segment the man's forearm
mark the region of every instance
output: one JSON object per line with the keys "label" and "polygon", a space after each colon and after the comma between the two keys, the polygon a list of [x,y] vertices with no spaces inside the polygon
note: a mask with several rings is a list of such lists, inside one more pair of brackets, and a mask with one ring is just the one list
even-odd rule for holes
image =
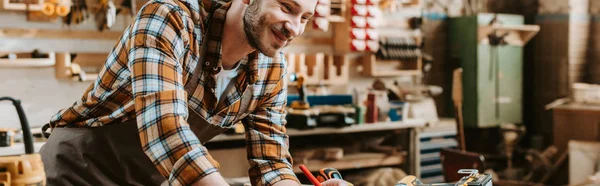
{"label": "man's forearm", "polygon": [[272,186],[299,186],[301,185],[297,182],[293,180],[283,180],[278,182],[277,182]]}
{"label": "man's forearm", "polygon": [[228,186],[227,182],[224,179],[220,174],[219,172],[214,172],[216,173],[212,173],[202,178],[193,184],[193,186]]}

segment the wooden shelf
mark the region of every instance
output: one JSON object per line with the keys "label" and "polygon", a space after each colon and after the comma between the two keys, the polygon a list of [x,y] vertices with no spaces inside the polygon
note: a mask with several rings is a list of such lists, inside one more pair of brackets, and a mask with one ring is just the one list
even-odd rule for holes
{"label": "wooden shelf", "polygon": [[413,76],[421,74],[422,73],[418,70],[391,70],[389,71],[382,71],[371,73],[366,73],[365,75],[371,76],[374,77],[387,77],[406,76]]}
{"label": "wooden shelf", "polygon": [[[422,65],[422,61],[420,58],[414,61],[387,60],[378,60],[374,54],[363,55],[362,61],[363,66],[363,70],[362,74],[367,76],[376,77],[387,77],[408,76],[415,76],[421,74]],[[390,63],[397,63],[405,65],[407,63],[416,63],[412,69],[391,69],[391,71],[387,67],[385,71],[380,68],[376,67],[383,64],[388,64]]]}
{"label": "wooden shelf", "polygon": [[0,53],[0,56],[8,55],[10,57],[8,58],[1,58],[0,61],[0,68],[12,68],[35,67],[50,67],[54,65],[55,65],[55,53],[51,52],[47,53],[47,57],[45,58],[32,58],[31,53]]}
{"label": "wooden shelf", "polygon": [[509,34],[505,37],[505,41],[510,45],[523,46],[527,43],[539,32],[540,28],[538,25],[489,25],[485,26],[480,26],[478,29],[478,39],[479,43],[485,44],[489,44],[488,36],[492,31],[496,31],[500,34]]}
{"label": "wooden shelf", "polygon": [[[399,155],[390,155],[382,153],[362,153],[345,155],[341,160],[333,161],[313,160],[309,160],[305,165],[311,172],[315,172],[319,171],[319,169],[327,167],[334,167],[339,170],[357,169],[384,166],[388,166],[399,165],[405,162],[405,158],[406,152],[404,152]],[[293,169],[295,173],[302,173],[298,166],[302,164],[296,162]]]}
{"label": "wooden shelf", "polygon": [[31,67],[52,67],[55,63],[54,59],[49,58],[43,59],[29,58],[31,59],[0,59],[0,68],[12,68]]}
{"label": "wooden shelf", "polygon": [[[425,120],[415,119],[399,122],[386,122],[366,124],[354,125],[346,127],[340,128],[318,128],[302,130],[292,129],[288,129],[287,133],[289,137],[298,136],[318,135],[323,134],[343,134],[347,133],[368,132],[377,131],[394,130],[412,128],[417,128],[425,126],[426,122]],[[233,135],[222,134],[215,137],[209,143],[213,142],[226,141],[241,140],[245,139],[245,135],[241,134]]]}
{"label": "wooden shelf", "polygon": [[[14,41],[10,47],[0,47],[4,52],[29,52],[35,49],[45,52],[59,52],[82,53],[109,53],[115,43],[123,33],[123,31],[105,31],[101,32],[96,30],[66,29],[35,29],[12,28],[0,28],[0,38],[7,40],[9,44]],[[310,46],[331,46],[334,41],[330,38],[326,37],[314,37],[302,36],[294,39],[287,48]]]}

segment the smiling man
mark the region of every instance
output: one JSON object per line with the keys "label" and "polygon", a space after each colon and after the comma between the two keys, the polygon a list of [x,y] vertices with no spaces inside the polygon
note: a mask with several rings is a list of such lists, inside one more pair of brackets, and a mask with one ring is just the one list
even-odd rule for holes
{"label": "smiling man", "polygon": [[[281,50],[294,38],[302,34],[307,22],[314,13],[317,0],[234,0],[228,3],[206,0],[151,0],[140,11],[135,20],[125,31],[120,40],[107,58],[105,66],[98,78],[85,92],[80,100],[53,116],[48,126],[52,128],[51,136],[40,151],[46,171],[48,185],[198,185],[206,186],[227,185],[218,171],[218,165],[203,144],[240,121],[245,125],[245,129],[248,159],[251,166],[249,174],[253,185],[300,185],[292,169],[292,161],[289,151],[288,137],[285,133],[285,108],[287,95],[286,66]],[[342,180],[329,180],[323,185],[346,185]]]}

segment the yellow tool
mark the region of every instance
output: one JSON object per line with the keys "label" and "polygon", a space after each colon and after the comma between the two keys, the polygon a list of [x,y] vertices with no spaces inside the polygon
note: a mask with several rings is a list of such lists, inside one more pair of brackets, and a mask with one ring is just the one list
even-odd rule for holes
{"label": "yellow tool", "polygon": [[46,184],[45,174],[40,154],[34,154],[33,139],[26,116],[25,115],[19,100],[8,97],[0,97],[0,101],[8,100],[13,102],[20,120],[23,133],[23,139],[25,146],[25,150],[26,154],[17,156],[0,157],[0,185],[11,186],[28,186],[33,185],[38,186],[42,186]]}
{"label": "yellow tool", "polygon": [[295,73],[290,76],[290,80],[297,83],[296,86],[298,90],[300,100],[296,100],[291,103],[290,107],[293,109],[298,109],[305,110],[310,108],[310,104],[308,102],[307,95],[306,97],[305,91],[306,87],[304,83],[304,76]]}
{"label": "yellow tool", "polygon": [[[318,175],[317,174],[317,179],[319,182],[323,182],[330,179],[338,179],[343,180],[343,179],[340,172],[337,169],[333,168],[322,168],[324,169],[320,169]],[[353,184],[346,182],[348,185],[349,186],[353,186]]]}

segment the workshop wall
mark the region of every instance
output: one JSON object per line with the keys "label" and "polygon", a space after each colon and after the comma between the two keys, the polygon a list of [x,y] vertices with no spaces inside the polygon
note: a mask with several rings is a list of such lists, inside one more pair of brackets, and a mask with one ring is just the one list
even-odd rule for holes
{"label": "workshop wall", "polygon": [[[0,96],[11,96],[21,100],[30,123],[32,127],[40,126],[48,122],[51,116],[63,108],[67,107],[80,98],[82,93],[91,82],[80,82],[56,79],[54,75],[54,68],[43,68],[0,69],[0,86],[5,88],[0,89]],[[433,85],[443,86],[444,78],[443,62],[445,49],[444,16],[428,21],[424,25],[427,37],[426,52],[431,54],[435,57],[436,61],[426,82]],[[96,30],[93,19],[78,25],[69,26],[62,24],[60,20],[51,23],[27,21],[26,15],[16,12],[0,12],[0,25],[8,25],[12,28],[31,29],[31,28],[42,29],[91,30]],[[352,75],[350,80],[353,84],[332,85],[327,88],[327,93],[334,94],[351,94],[353,89],[364,90],[372,85],[374,78],[360,75]],[[12,51],[16,48],[29,48],[32,44],[47,43],[60,43],[60,38],[55,41],[50,41],[42,39],[0,39],[0,51]],[[3,127],[20,128],[19,121],[12,105],[7,103],[0,103],[0,121]],[[325,52],[332,52],[331,48],[308,46],[291,46],[285,50],[296,51],[304,51],[308,53]],[[124,30],[130,22],[130,17],[120,15],[115,24],[109,31],[117,31]],[[350,74],[360,74],[360,63],[357,56],[350,55]],[[412,84],[412,78],[391,78],[379,78],[391,87],[396,80],[402,84]],[[73,47],[111,48],[116,41],[95,42],[99,45],[90,46],[78,45]],[[443,113],[443,107],[447,102],[443,96],[435,97],[438,110]],[[330,36],[334,33],[328,32],[307,32],[304,36]],[[296,93],[295,89],[290,86],[290,94]]]}
{"label": "workshop wall", "polygon": [[[7,95],[14,96],[22,100],[32,126],[40,125],[48,121],[51,115],[55,113],[61,108],[68,106],[78,99],[90,82],[82,82],[60,81],[55,79],[52,68],[42,69],[18,69],[13,73],[22,72],[17,75],[11,73],[1,73],[0,77],[7,77],[0,81],[0,85],[10,85],[11,90],[0,90],[0,95]],[[423,32],[426,43],[423,51],[434,57],[434,63],[430,72],[424,79],[425,84],[441,86],[444,90],[445,94],[434,98],[440,116],[452,116],[452,113],[446,113],[451,105],[450,93],[451,87],[451,72],[457,64],[446,63],[446,21],[447,16],[458,16],[464,14],[462,0],[448,0],[441,4],[433,1],[424,1],[429,4],[425,10],[425,21],[423,27]],[[28,22],[22,13],[0,12],[0,25],[11,25],[16,28],[64,29],[79,30],[95,30],[94,21],[90,20],[80,25],[72,26],[63,25],[60,21],[52,23]],[[375,78],[363,76],[351,76],[352,85],[336,85],[328,87],[328,93],[337,94],[351,93],[354,88],[363,89],[371,85]],[[18,127],[18,120],[15,116],[10,105],[0,104],[0,111],[0,122],[9,124],[13,127]],[[0,51],[36,42],[36,40],[27,40],[31,42],[14,42],[0,39]],[[330,52],[331,48],[299,46],[291,46],[289,50],[313,52]],[[115,24],[110,30],[115,31],[123,30],[130,22],[130,16],[119,16]],[[411,78],[381,78],[390,87],[394,81],[407,84],[413,83]],[[355,56],[350,56],[351,74],[359,74],[360,64]],[[110,48],[115,42],[106,42],[99,46],[76,46],[79,47],[97,47]],[[495,6],[509,7],[510,2],[506,2],[502,5],[496,5],[505,1],[488,1]],[[487,1],[479,5],[485,11],[489,5]],[[4,81],[9,78],[18,79],[18,83]],[[331,31],[324,33],[315,33],[319,35],[332,35]],[[294,89],[290,87],[290,94],[295,93]],[[60,92],[50,95],[45,92]],[[308,31],[308,35],[315,34]],[[42,87],[44,91],[39,91]],[[35,98],[41,100],[31,100]],[[0,69],[3,71],[8,69]]]}
{"label": "workshop wall", "polygon": [[[0,68],[0,96],[9,96],[20,100],[26,114],[31,127],[40,127],[49,121],[52,115],[56,114],[59,110],[72,104],[81,97],[82,94],[91,82],[61,81],[54,78],[54,67],[43,68],[5,69]],[[0,127],[21,128],[19,120],[14,106],[9,102],[2,102],[0,105]]]}
{"label": "workshop wall", "polygon": [[[60,80],[55,78],[54,67],[45,67],[43,68],[0,68],[0,96],[9,96],[21,100],[30,125],[32,127],[40,127],[48,122],[53,114],[55,114],[61,109],[69,106],[79,99],[85,90],[92,82],[82,82],[67,80]],[[59,29],[82,30],[96,30],[94,22],[90,20],[79,25],[69,26],[62,24],[60,20],[52,23],[27,21],[27,17],[19,12],[8,12],[4,11],[0,13],[0,24],[3,27],[26,29]],[[17,128],[21,128],[14,106],[9,102],[2,102],[0,105],[0,127]],[[48,43],[48,45],[60,43],[59,38],[52,42],[39,42],[44,39],[8,39],[0,38],[0,55],[4,52],[10,51],[21,52],[26,51],[16,51],[13,49],[36,43]],[[129,23],[131,17],[125,16],[118,16],[115,24],[110,30],[114,31],[123,30]],[[87,46],[77,45],[72,47],[102,47],[111,48],[117,40],[94,46]]]}
{"label": "workshop wall", "polygon": [[571,92],[571,84],[575,82],[600,83],[600,67],[598,49],[600,49],[600,36],[594,34],[600,27],[600,1],[588,0],[539,0],[538,14],[534,16],[533,24],[539,25],[541,29],[532,41],[527,51],[531,52],[530,59],[525,61],[525,85],[525,112],[524,117],[525,123],[529,126],[528,130],[533,133],[542,135],[546,144],[550,144],[552,140],[552,112],[545,109],[546,105],[560,98],[569,97]]}
{"label": "workshop wall", "polygon": [[447,52],[447,22],[446,24],[447,15],[440,13],[429,13],[426,17],[423,27],[423,31],[425,36],[425,44],[423,52],[432,56],[434,60],[433,64],[429,73],[425,74],[424,80],[425,84],[439,86],[443,88],[444,94],[440,96],[434,97],[439,117],[449,117],[453,115],[453,113],[448,113],[449,107],[452,107],[451,90],[452,86],[452,69],[457,68],[457,64],[451,64],[446,60]]}

